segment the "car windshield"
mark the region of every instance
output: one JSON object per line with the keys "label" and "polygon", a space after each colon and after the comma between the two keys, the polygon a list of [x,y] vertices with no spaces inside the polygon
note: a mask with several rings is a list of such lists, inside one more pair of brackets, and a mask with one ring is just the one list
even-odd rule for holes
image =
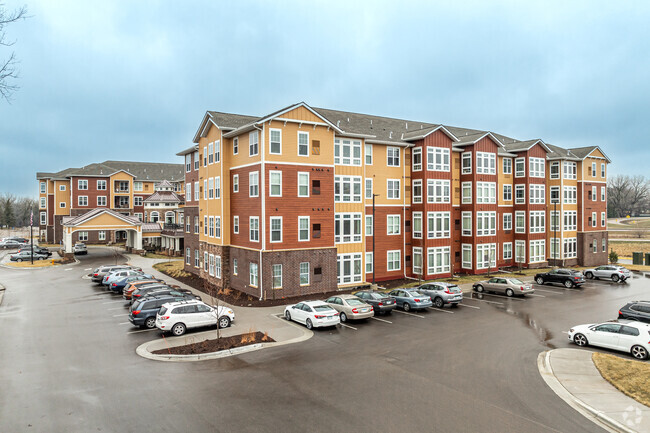
{"label": "car windshield", "polygon": [[365,304],[361,301],[357,299],[348,299],[347,301],[349,305],[353,306],[358,305],[363,305]]}
{"label": "car windshield", "polygon": [[162,315],[163,315],[167,312],[167,308],[165,307],[161,307],[160,311],[159,309],[159,314]]}
{"label": "car windshield", "polygon": [[317,312],[333,311],[334,310],[330,307],[326,305],[317,305],[312,308]]}
{"label": "car windshield", "polygon": [[509,281],[514,284],[522,285],[525,284],[521,281],[515,278],[510,278]]}

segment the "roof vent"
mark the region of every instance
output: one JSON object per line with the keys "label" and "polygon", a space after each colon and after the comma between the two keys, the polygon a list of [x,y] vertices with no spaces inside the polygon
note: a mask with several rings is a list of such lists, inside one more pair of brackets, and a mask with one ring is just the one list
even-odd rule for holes
{"label": "roof vent", "polygon": [[350,121],[349,116],[347,119],[348,124]]}
{"label": "roof vent", "polygon": [[405,122],[405,129],[408,129],[408,124],[409,123]]}
{"label": "roof vent", "polygon": [[340,120],[337,120],[337,126],[338,128],[340,124]]}
{"label": "roof vent", "polygon": [[390,131],[389,136],[389,138],[393,139],[392,138],[392,131]]}
{"label": "roof vent", "polygon": [[144,168],[144,172],[146,172],[146,168]]}
{"label": "roof vent", "polygon": [[372,125],[373,124],[373,120],[371,118],[370,120],[370,124]]}

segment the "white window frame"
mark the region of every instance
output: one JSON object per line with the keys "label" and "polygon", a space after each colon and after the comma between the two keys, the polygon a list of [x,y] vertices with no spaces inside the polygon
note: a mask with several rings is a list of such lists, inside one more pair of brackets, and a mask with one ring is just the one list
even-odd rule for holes
{"label": "white window frame", "polygon": [[364,143],[364,149],[365,165],[373,165],[373,145],[368,143]]}
{"label": "white window frame", "polygon": [[88,196],[78,196],[78,206],[81,207],[87,207],[88,205]]}
{"label": "white window frame", "polygon": [[503,158],[502,163],[502,170],[503,174],[512,174],[512,158]]}
{"label": "white window frame", "polygon": [[514,214],[515,222],[514,220],[515,228],[515,233],[526,233],[526,212],[524,211],[515,211],[515,216]]}
{"label": "white window frame", "polygon": [[511,213],[504,213],[503,216],[503,230],[506,231],[510,231],[512,230],[513,220],[512,222],[513,214]]}
{"label": "white window frame", "polygon": [[[387,253],[387,272],[400,271],[401,269],[401,250],[388,250]],[[397,268],[394,267],[395,263],[399,264]]]}
{"label": "white window frame", "polygon": [[[303,131],[298,131],[297,134],[297,154],[298,156],[307,157],[309,156],[309,132]],[[306,154],[302,154],[301,151],[301,146],[305,146],[306,148]],[[301,143],[301,137],[305,137],[306,135],[306,143]]]}
{"label": "white window frame", "polygon": [[514,196],[515,204],[525,204],[526,202],[526,191],[525,184],[516,184],[514,190]]}
{"label": "white window frame", "polygon": [[[297,172],[297,196],[300,197],[309,197],[310,195],[310,186],[309,181],[310,183],[310,177],[309,172]],[[306,194],[301,194],[301,187],[304,187],[306,190]],[[306,177],[306,181],[303,186],[301,183],[303,182]]]}
{"label": "white window frame", "polygon": [[398,147],[388,146],[386,150],[387,160],[387,166],[390,167],[400,167],[401,161],[400,163],[401,155],[400,148]]}
{"label": "white window frame", "polygon": [[496,182],[477,182],[476,204],[496,204],[497,200],[496,195]]}
{"label": "white window frame", "polygon": [[427,239],[439,239],[450,238],[450,234],[451,230],[450,226],[451,224],[451,219],[450,212],[427,212]]}
{"label": "white window frame", "polygon": [[366,178],[365,181],[365,199],[372,199],[373,197],[373,179],[371,178]]}
{"label": "white window frame", "polygon": [[366,215],[365,218],[365,236],[372,236],[373,234],[373,215]]}
{"label": "white window frame", "polygon": [[511,184],[504,184],[503,187],[503,201],[509,202],[513,201],[513,185]]}
{"label": "white window frame", "polygon": [[[335,203],[358,203],[362,202],[362,193],[361,189],[362,181],[362,176],[337,176],[334,177],[335,184],[334,186],[335,196],[334,194]],[[349,193],[345,194],[346,185]]]}
{"label": "white window frame", "polygon": [[387,235],[401,235],[401,214],[392,214],[387,216]]}
{"label": "white window frame", "polygon": [[472,172],[472,152],[463,152],[461,155],[461,174],[471,174]]}
{"label": "white window frame", "polygon": [[233,217],[233,233],[235,234],[239,234],[239,217],[240,216],[236,215],[234,216]]}
{"label": "white window frame", "polygon": [[[461,191],[462,203],[465,204],[471,204],[472,202],[472,182],[462,182],[461,187]],[[465,194],[468,190],[469,194]]]}
{"label": "white window frame", "polygon": [[259,153],[259,132],[258,130],[254,130],[249,133],[249,157],[257,156]]}
{"label": "white window frame", "polygon": [[476,151],[476,173],[479,174],[496,175],[496,153],[488,152],[484,152]]}
{"label": "white window frame", "polygon": [[503,244],[503,260],[511,260],[513,256],[513,248],[512,250],[513,245],[512,242],[506,242],[504,243]]}
{"label": "white window frame", "polygon": [[563,256],[565,259],[572,258],[577,258],[577,237],[573,237],[571,238],[564,238],[563,245]]}
{"label": "white window frame", "polygon": [[249,197],[258,197],[259,195],[259,172],[257,171],[253,171],[249,173]]}
{"label": "white window frame", "polygon": [[415,172],[422,171],[422,148],[420,147],[415,147],[412,151],[412,171]]}
{"label": "white window frame", "polygon": [[[269,222],[269,236],[270,243],[282,243],[283,239],[283,217],[281,216],[271,216]],[[279,240],[273,240],[273,233],[278,231],[276,228],[274,231],[274,222],[278,222],[279,221]]]}
{"label": "white window frame", "polygon": [[[335,139],[334,144],[334,165],[361,166],[361,140]],[[348,147],[350,157],[344,157],[343,154]],[[357,152],[359,156],[356,156]]]}
{"label": "white window frame", "polygon": [[366,274],[372,273],[373,272],[374,264],[374,256],[373,252],[366,252],[365,255],[365,270]]}
{"label": "white window frame", "polygon": [[107,206],[107,196],[97,196],[97,206]]}
{"label": "white window frame", "polygon": [[[362,213],[358,212],[356,213],[335,213],[335,225],[334,229],[335,241],[336,244],[352,243],[358,243],[363,241],[363,234],[367,228],[362,227]],[[346,228],[349,228],[349,233],[346,233]]]}
{"label": "white window frame", "polygon": [[450,247],[429,247],[427,250],[427,275],[438,274],[443,274],[451,271],[451,258]]}
{"label": "white window frame", "polygon": [[[412,215],[412,221],[413,225],[412,230],[412,237],[415,239],[422,239],[423,237],[423,213],[421,212],[413,212]],[[419,228],[418,230],[417,226],[419,222]]]}
{"label": "white window frame", "polygon": [[495,236],[497,231],[496,212],[492,211],[488,211],[486,212],[476,212],[476,237]]}
{"label": "white window frame", "polygon": [[259,242],[259,217],[257,216],[250,216],[249,219],[249,241],[252,242]]}
{"label": "white window frame", "polygon": [[[269,154],[277,155],[281,155],[282,153],[282,129],[274,128],[269,128]],[[279,134],[279,139],[274,141],[273,138],[273,133],[276,132]],[[275,152],[273,150],[273,145],[277,143],[279,147],[279,151]]]}
{"label": "white window frame", "polygon": [[534,178],[545,178],[545,168],[546,162],[544,158],[529,157],[529,177]]}
{"label": "white window frame", "polygon": [[[423,203],[422,202],[422,179],[412,180],[412,203],[417,204]],[[419,193],[418,191],[419,188]]]}
{"label": "white window frame", "polygon": [[519,158],[515,158],[514,162],[515,178],[520,178],[525,177],[526,173],[526,158],[524,157],[517,157]]}
{"label": "white window frame", "polygon": [[440,179],[427,179],[427,203],[451,203],[451,191],[450,180]]}
{"label": "white window frame", "polygon": [[461,236],[472,236],[473,231],[472,218],[473,213],[471,212],[462,212],[461,215]]}
{"label": "white window frame", "polygon": [[239,141],[238,137],[234,137],[233,140],[233,155],[238,155],[239,145]]}
{"label": "white window frame", "polygon": [[461,252],[461,256],[462,262],[461,267],[464,269],[472,269],[473,256],[473,252],[472,245],[470,244],[462,244]]}
{"label": "white window frame", "polygon": [[427,171],[450,172],[450,149],[446,148],[438,147],[427,146]]}
{"label": "white window frame", "polygon": [[[560,161],[554,161],[550,163],[549,178],[552,179],[560,179],[560,172],[561,168],[560,165]],[[555,172],[554,174],[554,169],[556,169]]]}
{"label": "white window frame", "polygon": [[220,193],[221,191],[221,187],[220,176],[216,176],[214,179],[214,195],[215,199],[220,199],[221,197]]}
{"label": "white window frame", "polygon": [[546,186],[543,184],[529,184],[529,204],[545,204],[545,194]]}
{"label": "white window frame", "polygon": [[[269,197],[282,197],[282,171],[278,170],[269,170]],[[274,186],[279,188],[279,193],[273,193]],[[279,182],[274,182],[274,176],[279,176]]]}
{"label": "white window frame", "polygon": [[540,240],[529,240],[529,263],[535,263],[544,262],[546,259],[546,242],[544,238]]}
{"label": "white window frame", "polygon": [[259,266],[257,263],[251,262],[249,264],[249,285],[253,287],[258,287],[259,281]]}
{"label": "white window frame", "polygon": [[[78,179],[78,190],[88,190],[88,180],[84,179]],[[83,188],[82,186],[83,184]]]}
{"label": "white window frame", "polygon": [[105,180],[96,180],[97,184],[96,187],[98,191],[102,191],[107,190],[107,181]]}
{"label": "white window frame", "polygon": [[[399,200],[400,198],[401,192],[401,179],[387,179],[387,199],[392,200]],[[395,193],[396,191],[397,195],[395,197]],[[396,189],[395,187],[396,184]]]}
{"label": "white window frame", "polygon": [[[310,239],[310,216],[298,216],[298,241],[301,242],[308,242]],[[305,230],[301,228],[301,223],[303,222],[306,221],[306,231],[307,235],[305,239],[301,235],[301,230]]]}
{"label": "white window frame", "polygon": [[577,166],[576,162],[564,161],[563,164],[563,179],[573,180],[577,179]]}
{"label": "white window frame", "polygon": [[[306,286],[310,285],[310,277],[311,269],[310,262],[300,262],[299,265],[299,282],[300,286]],[[302,279],[306,276],[306,282]]]}
{"label": "white window frame", "polygon": [[545,233],[546,231],[545,217],[546,215],[545,211],[529,211],[529,233]]}
{"label": "white window frame", "polygon": [[238,193],[239,191],[239,176],[238,174],[234,174],[233,177],[233,193]]}
{"label": "white window frame", "polygon": [[[477,256],[476,261],[476,269],[496,268],[497,254],[496,243],[488,243],[484,244],[476,244],[476,252]],[[485,260],[485,255],[486,251],[487,253],[488,261]]]}
{"label": "white window frame", "polygon": [[412,247],[412,270],[413,274],[418,275],[422,275],[423,270],[422,257],[422,247]]}
{"label": "white window frame", "polygon": [[576,231],[577,229],[577,211],[564,211],[563,214],[563,231]]}

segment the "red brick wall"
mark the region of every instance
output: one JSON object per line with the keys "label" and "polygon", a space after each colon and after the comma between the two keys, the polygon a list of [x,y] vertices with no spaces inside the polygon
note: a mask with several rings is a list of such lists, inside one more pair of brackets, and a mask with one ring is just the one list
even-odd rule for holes
{"label": "red brick wall", "polygon": [[[231,227],[231,244],[234,246],[239,246],[258,249],[262,248],[262,225],[263,223],[261,207],[262,181],[261,164],[242,168],[230,171],[231,181],[232,185],[232,175],[239,174],[239,193],[232,193],[232,186],[230,194],[230,208],[231,220],[228,225]],[[251,242],[249,235],[249,216],[255,216],[259,217],[260,236],[258,242]],[[259,172],[259,197],[249,197],[249,173],[255,171]],[[232,232],[232,216],[239,216],[239,235]]]}

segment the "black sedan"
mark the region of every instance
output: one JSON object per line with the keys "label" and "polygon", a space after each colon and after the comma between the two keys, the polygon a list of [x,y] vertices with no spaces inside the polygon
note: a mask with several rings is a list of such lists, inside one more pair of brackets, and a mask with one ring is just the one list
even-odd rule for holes
{"label": "black sedan", "polygon": [[632,301],[627,304],[619,310],[618,315],[618,319],[623,319],[636,320],[641,322],[650,323],[650,301]]}
{"label": "black sedan", "polygon": [[[10,256],[10,260],[18,262],[27,261],[31,260],[32,255],[31,251],[23,251],[18,253],[17,253]],[[36,260],[43,260],[48,258],[49,257],[45,254],[38,253],[35,251],[33,255],[33,259]]]}
{"label": "black sedan", "polygon": [[[33,246],[34,253],[43,254],[49,257],[53,254],[46,248],[38,246]],[[28,245],[23,246],[18,250],[18,254],[24,251],[30,252],[32,250],[32,246],[28,244]]]}
{"label": "black sedan", "polygon": [[580,271],[558,268],[560,269],[554,269],[548,272],[536,274],[534,279],[537,284],[542,285],[549,283],[559,283],[568,288],[576,287],[581,285],[586,282],[584,276]]}
{"label": "black sedan", "polygon": [[366,303],[372,305],[375,312],[382,313],[390,313],[396,306],[396,302],[394,298],[388,296],[384,293],[370,290],[364,290],[352,294],[357,297]]}

